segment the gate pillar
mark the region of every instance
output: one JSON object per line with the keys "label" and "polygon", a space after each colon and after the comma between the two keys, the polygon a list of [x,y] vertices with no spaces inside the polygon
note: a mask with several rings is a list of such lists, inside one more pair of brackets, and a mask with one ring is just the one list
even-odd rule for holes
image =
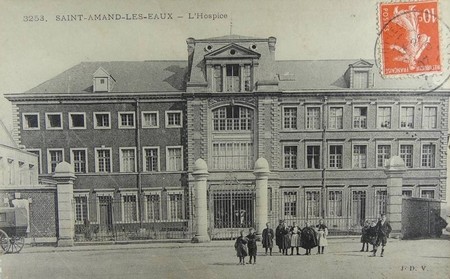
{"label": "gate pillar", "polygon": [[262,232],[268,220],[268,179],[270,171],[268,161],[264,158],[260,157],[255,163],[254,172],[256,179],[256,217],[256,232],[258,236],[261,236]]}
{"label": "gate pillar", "polygon": [[195,200],[195,217],[196,231],[195,235],[192,240],[192,242],[200,243],[201,242],[209,242],[210,238],[208,234],[207,201],[207,177],[209,176],[208,169],[206,162],[202,159],[197,159],[194,165],[194,170],[192,174],[194,178]]}
{"label": "gate pillar", "polygon": [[398,156],[392,156],[388,161],[385,170],[384,170],[387,176],[387,192],[388,196],[387,213],[387,218],[390,223],[392,228],[391,237],[402,238],[402,190],[403,176],[406,171],[405,165],[403,159]]}
{"label": "gate pillar", "polygon": [[58,220],[58,239],[57,246],[62,247],[73,246],[74,238],[74,225],[75,221],[74,217],[73,194],[73,183],[76,178],[74,174],[74,169],[72,165],[66,162],[61,162],[56,166],[55,171],[53,177],[57,182],[57,198]]}

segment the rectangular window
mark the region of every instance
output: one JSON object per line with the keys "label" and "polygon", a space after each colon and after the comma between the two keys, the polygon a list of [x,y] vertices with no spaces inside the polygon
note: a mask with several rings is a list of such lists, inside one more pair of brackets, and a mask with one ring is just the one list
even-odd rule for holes
{"label": "rectangular window", "polygon": [[24,130],[36,130],[40,129],[39,117],[39,113],[23,113],[22,116],[23,116],[22,121],[23,121],[22,125]]}
{"label": "rectangular window", "polygon": [[144,171],[153,172],[159,171],[159,148],[144,148]]}
{"label": "rectangular window", "polygon": [[183,164],[182,147],[167,147],[167,163],[166,170],[169,171],[182,171],[183,169]]}
{"label": "rectangular window", "polygon": [[250,65],[244,65],[244,91],[248,92],[252,90],[251,79],[251,69]]}
{"label": "rectangular window", "polygon": [[169,193],[168,198],[169,196],[169,220],[183,220],[183,194],[181,193]]}
{"label": "rectangular window", "polygon": [[435,145],[433,144],[422,145],[422,163],[422,167],[430,168],[434,168],[435,166]]}
{"label": "rectangular window", "polygon": [[310,169],[319,169],[320,167],[320,146],[307,146],[307,168]]}
{"label": "rectangular window", "polygon": [[284,168],[287,169],[297,169],[297,146],[284,146]]}
{"label": "rectangular window", "polygon": [[342,199],[343,195],[341,190],[332,190],[328,192],[328,216],[333,217],[342,217]]}
{"label": "rectangular window", "polygon": [[356,168],[367,168],[367,146],[365,145],[354,145],[353,148],[353,167]]}
{"label": "rectangular window", "polygon": [[283,192],[284,208],[284,216],[287,217],[296,217],[297,213],[297,192],[295,191],[285,191],[287,192]]}
{"label": "rectangular window", "polygon": [[283,121],[283,125],[284,129],[297,129],[297,108],[293,107],[284,107],[283,110],[283,116],[284,114]]}
{"label": "rectangular window", "polygon": [[366,129],[367,127],[367,107],[355,107],[354,109],[353,124],[353,128],[358,129]]}
{"label": "rectangular window", "polygon": [[414,107],[402,107],[401,110],[401,128],[414,128]]}
{"label": "rectangular window", "polygon": [[178,128],[182,127],[182,112],[180,111],[166,111],[166,128]]}
{"label": "rectangular window", "polygon": [[118,113],[119,117],[118,127],[121,128],[134,128],[135,126],[135,113],[133,112],[120,112]]}
{"label": "rectangular window", "polygon": [[377,150],[377,166],[379,167],[383,167],[385,166],[385,162],[391,157],[391,146],[389,145],[378,145]]}
{"label": "rectangular window", "polygon": [[61,129],[63,128],[62,123],[62,113],[45,113],[46,119],[46,129]]}
{"label": "rectangular window", "polygon": [[343,146],[341,145],[330,145],[329,154],[329,167],[331,168],[342,169],[342,162],[343,150]]}
{"label": "rectangular window", "polygon": [[315,130],[320,129],[321,125],[320,123],[321,119],[320,112],[320,108],[318,107],[309,107],[307,108],[306,123],[306,129],[308,129]]}
{"label": "rectangular window", "polygon": [[247,131],[252,129],[253,115],[253,111],[252,109],[240,106],[226,106],[215,109],[212,113],[213,117],[213,131],[232,131],[234,130],[239,131]]}
{"label": "rectangular window", "polygon": [[329,128],[332,129],[343,129],[343,108],[341,107],[330,107],[329,124]]}
{"label": "rectangular window", "polygon": [[135,172],[136,168],[136,160],[135,156],[136,156],[134,148],[120,148],[120,171],[123,172]]}
{"label": "rectangular window", "polygon": [[48,163],[48,173],[54,173],[56,168],[57,164],[63,161],[64,161],[63,153],[63,149],[49,149],[48,152],[48,159],[47,157]]}
{"label": "rectangular window", "polygon": [[318,191],[306,191],[306,217],[319,217],[320,215],[320,192]]}
{"label": "rectangular window", "polygon": [[352,88],[361,89],[368,88],[369,72],[367,71],[355,71],[354,74],[354,87]]}
{"label": "rectangular window", "polygon": [[94,112],[94,128],[99,129],[110,129],[110,113],[108,112]]}
{"label": "rectangular window", "polygon": [[420,196],[421,198],[425,198],[434,199],[435,197],[435,191],[431,189],[423,189],[422,191],[421,189]]}
{"label": "rectangular window", "polygon": [[99,172],[112,172],[111,157],[111,148],[105,149],[96,148],[96,171]]}
{"label": "rectangular window", "polygon": [[160,199],[160,195],[155,193],[156,194],[150,194],[146,195],[147,207],[147,219],[148,221],[152,221],[161,220],[160,211],[161,202]]}
{"label": "rectangular window", "polygon": [[212,166],[213,169],[219,169],[223,170],[226,169],[231,170],[235,169],[244,170],[252,169],[254,161],[253,160],[253,144],[250,142],[213,142],[212,159],[213,163]]}
{"label": "rectangular window", "polygon": [[403,160],[407,168],[412,168],[413,166],[413,145],[400,145],[400,156]]}
{"label": "rectangular window", "polygon": [[87,196],[76,196],[75,198],[74,196],[75,204],[75,219],[77,224],[84,224],[87,219],[88,221],[88,211]]}
{"label": "rectangular window", "polygon": [[85,113],[69,113],[69,128],[72,129],[84,129],[86,128],[85,117]]}
{"label": "rectangular window", "polygon": [[426,129],[433,129],[437,128],[437,107],[425,107],[424,110],[423,128]]}
{"label": "rectangular window", "polygon": [[86,149],[71,149],[72,161],[72,165],[73,163],[75,173],[87,173],[87,153]]}
{"label": "rectangular window", "polygon": [[[238,64],[228,64],[230,65],[226,65],[226,84],[227,92],[239,92],[240,90],[240,68]],[[233,51],[235,50],[230,50]]]}
{"label": "rectangular window", "polygon": [[128,194],[130,195],[124,195],[122,196],[123,208],[123,213],[122,217],[123,217],[122,221],[127,223],[132,222],[136,222],[137,220],[137,200],[136,195],[132,194]]}
{"label": "rectangular window", "polygon": [[376,207],[377,205],[376,212],[376,216],[380,216],[382,214],[386,214],[387,212],[387,191],[385,190],[377,190],[376,193]]}
{"label": "rectangular window", "polygon": [[390,129],[391,127],[391,107],[378,107],[378,128]]}
{"label": "rectangular window", "polygon": [[145,128],[158,128],[159,126],[159,113],[156,111],[152,112],[142,112],[142,127]]}
{"label": "rectangular window", "polygon": [[402,196],[407,197],[412,197],[412,190],[402,190]]}

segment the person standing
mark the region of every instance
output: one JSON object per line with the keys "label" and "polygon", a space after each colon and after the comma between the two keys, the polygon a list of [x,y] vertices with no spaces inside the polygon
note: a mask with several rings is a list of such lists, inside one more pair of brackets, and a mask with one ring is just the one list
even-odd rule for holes
{"label": "person standing", "polygon": [[381,220],[379,220],[376,226],[376,231],[377,235],[376,244],[374,248],[373,254],[370,256],[374,257],[376,256],[377,250],[381,243],[382,248],[380,257],[383,257],[384,251],[384,247],[385,247],[387,243],[387,239],[392,229],[389,223],[386,219],[386,215],[382,213],[381,218]]}
{"label": "person standing", "polygon": [[370,223],[369,220],[366,220],[363,227],[362,228],[362,232],[361,239],[362,247],[360,251],[360,252],[364,252],[364,248],[365,249],[366,249],[365,251],[368,252],[369,246],[370,241],[369,236]]}
{"label": "person standing", "polygon": [[317,227],[318,243],[318,254],[322,254],[324,253],[324,249],[328,244],[327,240],[328,230],[326,225],[325,225],[323,220],[321,219],[316,227]]}
{"label": "person standing", "polygon": [[270,227],[270,223],[266,223],[266,228],[263,230],[262,235],[262,244],[264,249],[265,247],[265,254],[266,256],[269,248],[270,254],[270,256],[272,256],[272,252],[273,244],[274,233],[272,229]]}
{"label": "person standing", "polygon": [[315,230],[311,227],[309,222],[305,222],[305,226],[301,231],[301,247],[305,249],[306,251],[305,255],[311,255],[311,249],[317,246],[317,238]]}
{"label": "person standing", "polygon": [[280,254],[282,252],[283,234],[282,229],[283,231],[284,225],[284,221],[282,220],[280,220],[275,232],[276,236],[276,245],[278,246]]}
{"label": "person standing", "polygon": [[290,229],[284,221],[283,226],[282,232],[283,236],[282,247],[283,255],[288,255],[288,251],[291,246],[291,236]]}
{"label": "person standing", "polygon": [[246,238],[244,236],[244,232],[242,229],[240,232],[240,236],[237,238],[234,246],[236,251],[237,257],[239,257],[239,264],[241,265],[245,265],[245,258],[248,254],[247,249],[247,245],[246,247],[247,242]]}
{"label": "person standing", "polygon": [[293,222],[293,225],[290,230],[291,236],[291,254],[289,255],[293,255],[294,248],[296,248],[296,254],[299,255],[300,237],[301,229],[297,226],[295,222]]}
{"label": "person standing", "polygon": [[253,264],[256,264],[256,260],[257,248],[256,238],[255,229],[251,228],[248,235],[246,236],[248,249],[248,254],[250,258],[249,260],[249,264],[252,264],[252,257],[253,259]]}

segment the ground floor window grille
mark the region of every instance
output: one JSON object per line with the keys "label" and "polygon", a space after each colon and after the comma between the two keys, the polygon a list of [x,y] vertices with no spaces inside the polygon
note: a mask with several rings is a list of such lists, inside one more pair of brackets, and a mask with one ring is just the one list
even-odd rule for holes
{"label": "ground floor window grille", "polygon": [[146,196],[147,202],[147,220],[149,221],[158,220],[162,219],[160,217],[160,196],[157,194],[151,194]]}
{"label": "ground floor window grille", "polygon": [[320,215],[320,192],[318,191],[306,191],[306,216],[309,217],[319,217]]}
{"label": "ground floor window grille", "polygon": [[356,191],[352,191],[352,209],[351,213],[353,224],[353,226],[358,225],[362,226],[364,224],[366,216],[366,191],[360,190],[354,190]]}
{"label": "ground floor window grille", "polygon": [[136,195],[127,195],[123,196],[123,221],[126,222],[133,222],[137,221],[137,202]]}
{"label": "ground floor window grille", "polygon": [[174,194],[169,194],[169,220],[182,220],[183,218],[183,195],[180,193],[172,193]]}
{"label": "ground floor window grille", "polygon": [[287,191],[283,193],[283,195],[284,203],[283,201],[284,207],[284,216],[295,217],[297,216],[297,192],[295,191]]}
{"label": "ground floor window grille", "polygon": [[87,201],[87,197],[84,196],[74,197],[75,201],[75,211],[76,223],[84,224],[84,223],[88,218],[87,219],[88,214],[87,209],[88,211]]}
{"label": "ground floor window grille", "polygon": [[381,215],[382,214],[386,214],[387,212],[387,191],[385,190],[377,190],[376,193],[376,215],[377,217]]}
{"label": "ground floor window grille", "polygon": [[332,190],[334,191],[329,191],[328,198],[328,216],[333,217],[342,217],[342,191],[338,190]]}

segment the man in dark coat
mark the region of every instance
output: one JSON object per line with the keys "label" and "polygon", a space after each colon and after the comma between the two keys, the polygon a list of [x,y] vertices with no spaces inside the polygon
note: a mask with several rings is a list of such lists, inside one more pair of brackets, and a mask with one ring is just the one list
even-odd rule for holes
{"label": "man in dark coat", "polygon": [[284,235],[283,233],[284,225],[284,221],[282,220],[280,220],[275,232],[276,238],[276,244],[279,248],[279,252],[281,253],[283,244],[283,239]]}
{"label": "man in dark coat", "polygon": [[305,249],[306,251],[305,255],[311,255],[311,249],[318,246],[317,236],[315,230],[310,226],[309,222],[305,222],[305,228],[302,229],[301,234],[301,238],[300,243],[301,241],[301,247]]}
{"label": "man in dark coat", "polygon": [[257,246],[256,242],[256,238],[255,229],[251,228],[248,235],[245,237],[247,238],[248,254],[250,258],[249,261],[250,264],[252,264],[252,258],[254,259],[253,264],[256,264]]}
{"label": "man in dark coat", "polygon": [[273,244],[274,233],[272,229],[270,227],[270,223],[266,223],[266,228],[263,230],[262,235],[262,245],[264,249],[265,247],[265,255],[267,255],[267,254],[268,248],[270,252],[270,256],[272,256],[272,252]]}
{"label": "man in dark coat", "polygon": [[379,220],[376,226],[376,231],[377,235],[375,247],[372,256],[375,257],[377,252],[377,250],[381,243],[382,248],[380,257],[383,257],[384,251],[384,247],[385,247],[387,243],[387,239],[392,229],[389,223],[386,219],[386,215],[382,213],[381,218],[381,220]]}

